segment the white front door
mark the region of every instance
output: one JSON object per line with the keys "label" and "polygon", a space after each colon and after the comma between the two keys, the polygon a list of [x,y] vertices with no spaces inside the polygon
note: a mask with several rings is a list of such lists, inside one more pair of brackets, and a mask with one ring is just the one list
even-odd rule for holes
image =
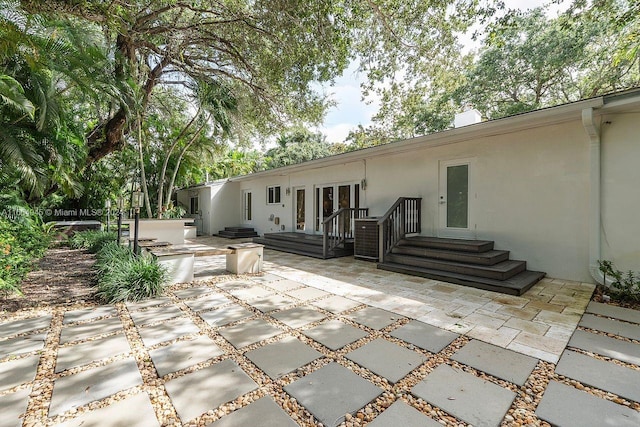
{"label": "white front door", "polygon": [[475,238],[475,224],[473,220],[473,202],[475,195],[472,190],[472,169],[473,163],[472,159],[460,159],[462,160],[446,161],[440,162],[439,193],[438,199],[439,207],[439,229],[438,236],[442,237],[463,238]]}

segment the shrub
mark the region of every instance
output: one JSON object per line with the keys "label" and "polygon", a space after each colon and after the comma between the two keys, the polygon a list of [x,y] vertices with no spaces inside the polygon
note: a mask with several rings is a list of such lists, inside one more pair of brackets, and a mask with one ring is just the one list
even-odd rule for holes
{"label": "shrub", "polygon": [[605,285],[607,281],[607,277],[610,277],[612,281],[609,288],[612,298],[623,301],[640,301],[640,274],[629,271],[625,273],[619,270],[615,269],[611,261],[603,260],[598,262],[600,271],[603,273]]}
{"label": "shrub", "polygon": [[130,249],[119,245],[115,242],[111,242],[104,245],[97,254],[98,284],[98,297],[108,303],[112,303],[124,301],[137,301],[145,298],[159,295],[168,281],[167,271],[160,265],[154,257],[145,254],[136,257]]}
{"label": "shrub", "polygon": [[85,249],[92,253],[96,253],[106,244],[110,242],[115,242],[117,239],[117,234],[114,232],[110,232],[98,230],[86,230],[88,231],[76,232],[70,237],[69,242],[70,247],[74,249]]}

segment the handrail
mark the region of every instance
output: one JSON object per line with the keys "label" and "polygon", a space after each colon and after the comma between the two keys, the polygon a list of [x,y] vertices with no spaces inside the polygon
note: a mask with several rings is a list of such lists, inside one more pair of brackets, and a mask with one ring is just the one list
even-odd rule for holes
{"label": "handrail", "polygon": [[379,242],[379,263],[384,262],[385,257],[389,254],[395,245],[408,234],[421,232],[421,202],[422,198],[416,198],[400,197],[378,221],[380,241]]}
{"label": "handrail", "polygon": [[353,229],[354,219],[365,217],[368,215],[368,208],[341,208],[323,220],[323,254],[324,258],[328,257],[330,252],[336,248],[348,238],[353,238]]}

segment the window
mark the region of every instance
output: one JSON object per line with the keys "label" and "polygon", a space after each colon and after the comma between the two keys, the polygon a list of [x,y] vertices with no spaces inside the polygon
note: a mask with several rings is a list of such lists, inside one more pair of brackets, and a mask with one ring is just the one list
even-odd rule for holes
{"label": "window", "polygon": [[247,222],[252,220],[252,195],[251,191],[246,191],[244,192],[243,203],[243,219]]}
{"label": "window", "polygon": [[191,197],[190,202],[190,214],[198,214],[199,208],[199,201],[197,196],[195,197]]}
{"label": "window", "polygon": [[279,186],[270,186],[268,187],[267,188],[267,204],[277,204],[281,203],[281,187]]}

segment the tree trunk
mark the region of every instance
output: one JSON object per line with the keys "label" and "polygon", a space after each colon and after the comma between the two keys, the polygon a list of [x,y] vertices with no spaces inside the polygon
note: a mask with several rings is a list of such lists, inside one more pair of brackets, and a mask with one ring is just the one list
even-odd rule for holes
{"label": "tree trunk", "polygon": [[147,218],[152,218],[152,214],[149,197],[145,171],[143,149],[142,133],[141,124],[141,119],[139,114],[137,118],[138,132],[138,136],[139,158],[140,166],[141,182],[142,190],[144,194],[146,210],[147,210]]}

